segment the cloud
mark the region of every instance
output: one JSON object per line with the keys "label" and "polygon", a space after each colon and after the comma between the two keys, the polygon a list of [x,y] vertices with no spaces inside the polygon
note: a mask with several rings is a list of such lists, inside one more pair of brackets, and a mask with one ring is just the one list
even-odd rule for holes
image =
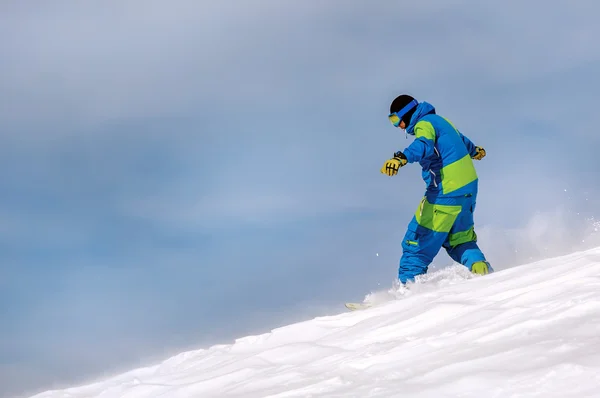
{"label": "cloud", "polygon": [[[307,2],[293,4],[271,1],[222,5],[183,0],[165,4],[159,1],[91,4],[59,1],[33,8],[17,1],[0,4],[0,87],[6,100],[0,110],[0,240],[3,282],[0,295],[11,307],[0,312],[1,340],[0,357],[9,368],[17,390],[86,378],[104,369],[122,368],[166,351],[264,330],[273,325],[332,310],[341,299],[392,281],[400,253],[399,242],[424,190],[418,166],[410,165],[393,179],[379,175],[382,160],[411,143],[385,120],[390,100],[404,90],[432,103],[474,141],[486,147],[489,156],[477,165],[481,186],[476,217],[482,246],[500,269],[595,241],[588,222],[598,215],[597,116],[595,98],[598,90],[597,5],[593,1],[543,3],[535,1],[482,5],[473,1],[421,3]],[[127,345],[146,330],[157,331],[146,340]],[[440,256],[435,264],[445,266],[449,260]]]}

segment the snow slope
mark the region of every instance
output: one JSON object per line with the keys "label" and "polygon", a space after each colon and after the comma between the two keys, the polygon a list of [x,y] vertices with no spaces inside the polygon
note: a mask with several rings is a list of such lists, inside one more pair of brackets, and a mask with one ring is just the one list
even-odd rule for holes
{"label": "snow slope", "polygon": [[[267,334],[242,338],[231,345],[221,345],[202,350],[182,353],[156,366],[136,370],[102,382],[76,388],[39,394],[36,398],[97,398],[271,397],[600,397],[600,248],[513,268],[483,277],[463,277],[462,267],[446,270],[400,299],[383,302],[368,310],[346,313],[333,316],[322,317],[276,329]],[[382,292],[371,297],[381,301],[388,293]]]}

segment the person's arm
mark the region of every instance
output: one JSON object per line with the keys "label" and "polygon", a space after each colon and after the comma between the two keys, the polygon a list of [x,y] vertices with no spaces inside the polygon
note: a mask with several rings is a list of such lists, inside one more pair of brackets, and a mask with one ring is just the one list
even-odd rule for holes
{"label": "person's arm", "polygon": [[457,130],[458,133],[466,147],[469,154],[472,158],[477,155],[477,148],[469,138],[461,133],[461,132]]}
{"label": "person's arm", "polygon": [[463,134],[447,119],[445,119],[455,130],[458,134],[463,142],[471,158],[478,160],[482,159],[486,154],[485,150],[481,147],[474,145],[472,141],[468,137]]}
{"label": "person's arm", "polygon": [[487,155],[485,149],[479,146],[475,146],[470,139],[459,132],[459,134],[461,137],[466,147],[469,152],[470,157],[476,160],[480,160]]}

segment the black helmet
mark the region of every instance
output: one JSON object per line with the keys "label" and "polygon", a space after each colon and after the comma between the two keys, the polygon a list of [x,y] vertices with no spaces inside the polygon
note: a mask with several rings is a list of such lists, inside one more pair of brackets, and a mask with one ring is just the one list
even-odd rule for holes
{"label": "black helmet", "polygon": [[[410,123],[411,118],[416,109],[418,102],[416,99],[409,95],[404,94],[395,98],[392,102],[390,106],[390,114],[402,111],[405,113],[399,115],[402,121],[408,126]],[[408,110],[404,108],[408,106]]]}

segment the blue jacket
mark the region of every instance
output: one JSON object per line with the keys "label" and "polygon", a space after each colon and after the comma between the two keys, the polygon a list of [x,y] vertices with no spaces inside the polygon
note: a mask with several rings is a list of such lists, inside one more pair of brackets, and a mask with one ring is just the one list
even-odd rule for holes
{"label": "blue jacket", "polygon": [[450,121],[436,114],[435,109],[432,105],[426,102],[421,102],[417,107],[411,118],[410,122],[406,129],[407,133],[415,136],[415,140],[403,151],[409,163],[418,162],[422,167],[422,176],[427,188],[427,194],[428,198],[463,196],[469,194],[476,194],[478,179],[472,159],[476,152],[475,145],[455,128]]}

